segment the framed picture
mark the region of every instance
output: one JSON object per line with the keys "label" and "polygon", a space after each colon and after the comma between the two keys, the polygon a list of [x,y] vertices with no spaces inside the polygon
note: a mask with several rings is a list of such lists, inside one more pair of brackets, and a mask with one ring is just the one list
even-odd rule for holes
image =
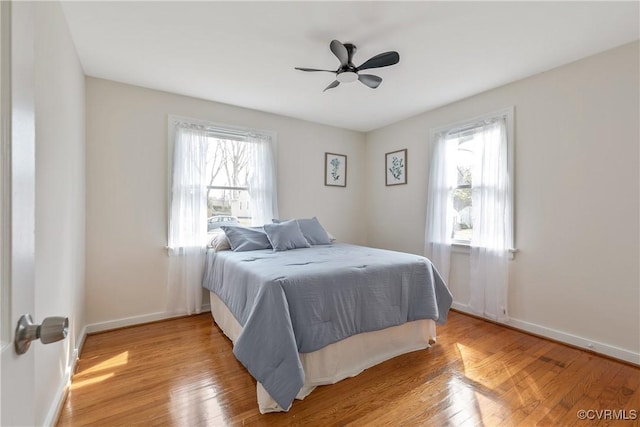
{"label": "framed picture", "polygon": [[325,186],[333,186],[346,187],[347,179],[347,156],[333,153],[325,153]]}
{"label": "framed picture", "polygon": [[385,158],[386,186],[405,184],[407,184],[407,149],[403,149],[397,151],[386,153]]}

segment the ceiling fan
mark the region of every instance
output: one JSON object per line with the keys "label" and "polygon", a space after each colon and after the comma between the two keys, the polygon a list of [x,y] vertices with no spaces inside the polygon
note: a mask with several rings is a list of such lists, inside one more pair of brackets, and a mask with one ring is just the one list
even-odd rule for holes
{"label": "ceiling fan", "polygon": [[381,77],[369,74],[359,74],[360,71],[368,69],[384,67],[399,63],[399,56],[398,52],[392,51],[382,53],[375,56],[366,61],[358,67],[354,66],[352,61],[353,55],[357,50],[356,46],[350,43],[343,44],[337,40],[332,40],[330,44],[330,49],[340,62],[340,66],[336,71],[309,68],[295,67],[298,70],[310,72],[328,72],[336,74],[336,80],[327,86],[323,91],[336,87],[341,83],[349,83],[357,80],[369,87],[373,89],[377,88],[382,81]]}

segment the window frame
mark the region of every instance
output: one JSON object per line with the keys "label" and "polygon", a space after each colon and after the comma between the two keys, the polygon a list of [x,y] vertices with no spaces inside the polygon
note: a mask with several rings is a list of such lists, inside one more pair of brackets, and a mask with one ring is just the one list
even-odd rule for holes
{"label": "window frame", "polygon": [[[167,189],[166,187],[167,200],[165,209],[167,213],[166,228],[168,237],[170,231],[173,176],[173,165],[175,138],[177,127],[181,124],[187,123],[193,126],[203,127],[214,135],[229,139],[239,139],[254,136],[265,137],[269,139],[272,147],[273,155],[273,164],[276,171],[278,166],[277,156],[278,152],[277,133],[273,131],[234,125],[225,124],[212,121],[177,115],[168,114],[167,141]],[[248,191],[248,187],[207,186],[207,188],[215,189],[234,190],[241,190]],[[168,243],[166,248],[169,249]]]}
{"label": "window frame", "polygon": [[[509,197],[511,206],[512,218],[512,240],[510,244],[512,254],[516,252],[515,245],[516,232],[515,227],[515,161],[514,120],[515,106],[510,106],[499,110],[440,126],[435,127],[430,129],[429,136],[430,147],[429,152],[429,159],[433,159],[435,144],[438,136],[444,133],[458,133],[478,127],[482,122],[503,117],[505,119],[507,139],[507,166],[509,178]],[[461,240],[452,238],[452,245],[461,249],[462,252],[466,252],[472,247],[472,241]],[[473,188],[472,185],[455,186],[456,189],[463,187]]]}

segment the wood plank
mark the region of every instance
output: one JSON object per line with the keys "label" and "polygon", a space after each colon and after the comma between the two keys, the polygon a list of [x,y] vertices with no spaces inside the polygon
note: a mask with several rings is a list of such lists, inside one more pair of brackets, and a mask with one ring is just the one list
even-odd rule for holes
{"label": "wood plank", "polygon": [[444,425],[465,426],[564,425],[589,426],[638,425],[638,420],[578,420],[578,409],[640,409],[640,369],[452,311],[447,324],[438,328],[438,341],[432,348],[399,356],[334,385],[319,387],[303,401],[296,401],[289,412],[261,415],[257,409],[255,381],[232,354],[232,344],[206,314],[133,327],[88,336],[59,421],[58,426],[90,426],[139,425],[151,426],[222,425],[286,426],[295,425]]}
{"label": "wood plank", "polygon": [[589,391],[593,391],[599,385],[604,385],[612,376],[611,364],[604,361],[602,363],[594,364],[586,373],[583,378],[576,382],[575,386],[564,395],[558,403],[539,423],[549,425],[565,425],[565,420],[569,421],[578,419],[577,412],[581,409],[578,405]]}

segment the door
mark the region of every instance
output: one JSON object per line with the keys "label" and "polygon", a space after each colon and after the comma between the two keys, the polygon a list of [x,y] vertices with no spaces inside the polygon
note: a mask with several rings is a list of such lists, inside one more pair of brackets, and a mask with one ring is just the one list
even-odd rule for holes
{"label": "door", "polygon": [[34,89],[33,61],[34,19],[33,3],[29,2],[11,2],[1,1],[0,6],[0,141],[2,146],[0,168],[0,243],[1,258],[0,269],[1,284],[0,303],[0,328],[2,345],[0,363],[0,425],[35,425],[34,399],[35,393],[34,352],[30,351],[20,356],[14,351],[13,341],[16,325],[21,315],[34,312],[35,154]]}

